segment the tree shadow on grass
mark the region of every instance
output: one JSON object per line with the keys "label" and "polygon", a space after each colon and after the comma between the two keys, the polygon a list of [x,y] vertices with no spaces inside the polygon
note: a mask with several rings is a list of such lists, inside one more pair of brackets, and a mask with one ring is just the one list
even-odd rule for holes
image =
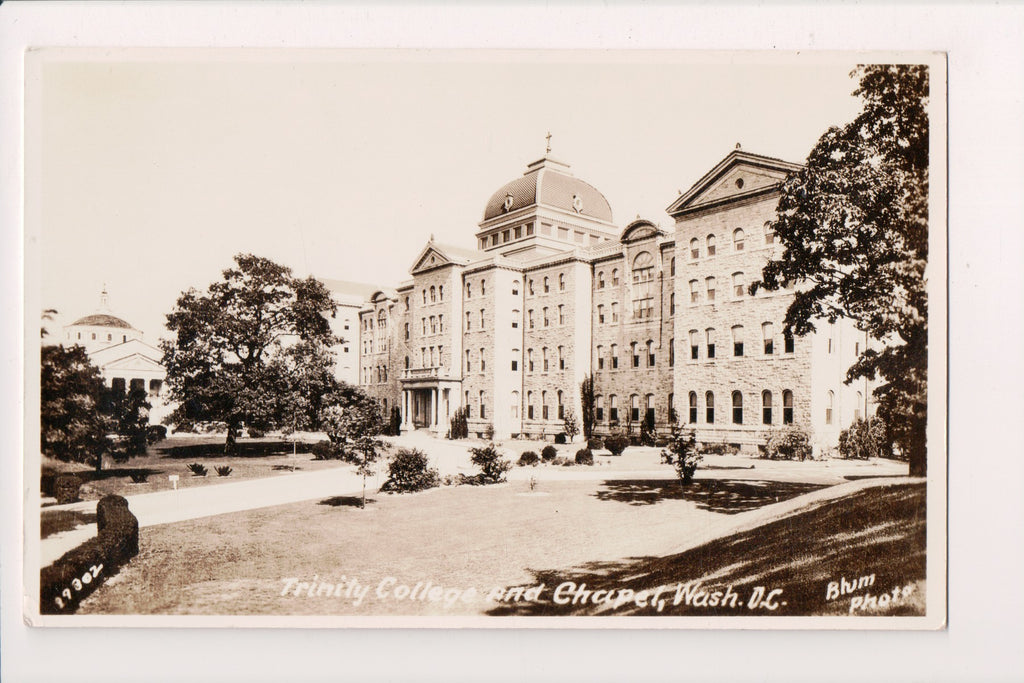
{"label": "tree shadow on grass", "polygon": [[51,536],[65,531],[69,531],[84,525],[96,522],[96,511],[54,510],[43,510],[40,519],[40,525],[41,539],[45,539]]}
{"label": "tree shadow on grass", "polygon": [[[591,562],[567,569],[532,570],[533,584],[512,589],[544,586],[538,599],[503,602],[486,613],[493,616],[748,616],[845,615],[850,611],[852,594],[829,600],[827,590],[829,582],[874,575],[872,585],[855,593],[860,596],[890,594],[894,588],[912,585],[911,593],[886,608],[863,614],[897,616],[924,615],[925,565],[925,484],[885,486],[862,491],[838,500],[818,503],[775,522],[719,539],[681,553],[662,557],[629,558],[610,562]],[[681,600],[674,605],[678,587],[697,581],[709,592],[733,593],[738,597],[714,606]],[[583,591],[626,589],[636,595],[646,590],[647,605],[624,599],[618,607],[606,602],[592,603],[593,593],[583,597]],[[764,587],[763,596],[776,589],[775,610],[748,607],[759,586]],[[661,586],[662,611],[649,601]],[[561,586],[560,603],[554,602],[555,591]]]}
{"label": "tree shadow on grass", "polygon": [[288,441],[264,440],[256,441],[238,440],[236,445],[235,453],[225,454],[223,442],[179,445],[153,448],[166,458],[177,459],[246,458],[253,458],[291,454],[294,447],[293,443]]}
{"label": "tree shadow on grass", "polygon": [[81,479],[85,483],[116,478],[126,478],[133,474],[145,475],[147,477],[163,473],[163,470],[147,468],[116,467],[99,471],[91,470],[76,471],[75,475]]}
{"label": "tree shadow on grass", "polygon": [[676,480],[608,480],[603,483],[603,488],[594,494],[599,500],[619,502],[637,506],[656,504],[664,500],[686,500],[695,502],[699,509],[728,514],[736,514],[795,497],[824,487],[824,485],[756,480],[733,480],[699,479],[684,487]]}
{"label": "tree shadow on grass", "polygon": [[[335,496],[320,501],[319,505],[326,505],[336,507],[362,507],[362,496]],[[367,498],[365,502],[368,505],[374,503],[375,499]]]}

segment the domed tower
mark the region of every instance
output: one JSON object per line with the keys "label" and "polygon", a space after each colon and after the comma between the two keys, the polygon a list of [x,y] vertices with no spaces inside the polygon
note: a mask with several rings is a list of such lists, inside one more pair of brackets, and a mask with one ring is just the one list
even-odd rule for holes
{"label": "domed tower", "polygon": [[618,231],[613,222],[611,207],[603,194],[590,184],[572,175],[569,165],[550,157],[550,147],[546,156],[528,165],[524,174],[501,187],[488,200],[476,237],[478,250],[499,253],[505,256],[541,256],[618,239]]}
{"label": "domed tower", "polygon": [[84,347],[87,353],[92,353],[100,349],[142,338],[142,332],[118,316],[113,315],[109,307],[107,292],[105,286],[101,294],[100,306],[94,313],[78,319],[70,325],[64,327],[64,344],[68,346],[77,345]]}

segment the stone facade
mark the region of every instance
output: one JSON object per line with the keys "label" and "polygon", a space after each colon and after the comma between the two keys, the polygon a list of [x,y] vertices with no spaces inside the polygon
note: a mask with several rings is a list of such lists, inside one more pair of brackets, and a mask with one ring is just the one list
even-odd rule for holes
{"label": "stone facade", "polygon": [[768,430],[792,423],[810,428],[817,448],[834,446],[840,429],[857,417],[870,413],[870,385],[846,386],[844,373],[866,339],[849,325],[825,326],[805,338],[783,339],[783,319],[796,289],[750,294],[748,288],[779,247],[765,227],[774,215],[780,184],[798,165],[735,150],[668,207],[674,226],[667,232],[651,221],[637,219],[620,232],[602,195],[570,174],[568,166],[547,157],[531,164],[523,177],[504,186],[489,201],[472,250],[429,242],[411,268],[412,279],[392,292],[376,292],[360,313],[361,385],[390,406],[399,405],[407,428],[425,427],[444,434],[456,408],[468,407],[470,432],[504,438],[526,435],[550,437],[563,431],[563,416],[571,410],[581,422],[580,384],[587,375],[594,376],[598,434],[633,428],[651,412],[660,431],[674,419],[696,427],[700,441],[722,441],[750,449],[763,442]]}

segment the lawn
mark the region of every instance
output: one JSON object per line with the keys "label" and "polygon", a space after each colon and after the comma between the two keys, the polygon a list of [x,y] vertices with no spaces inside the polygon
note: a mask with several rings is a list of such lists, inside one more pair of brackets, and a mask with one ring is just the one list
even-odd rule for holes
{"label": "lawn", "polygon": [[[677,483],[659,480],[610,480],[542,481],[534,492],[524,480],[490,487],[446,487],[412,495],[374,494],[367,509],[360,510],[347,495],[142,529],[140,555],[81,605],[80,614],[255,614],[364,615],[572,614],[609,613],[599,605],[555,605],[550,599],[555,586],[567,581],[635,590],[696,578],[748,592],[751,585],[780,586],[789,604],[776,614],[844,613],[850,600],[823,601],[826,581],[874,572],[880,592],[892,581],[923,582],[923,485],[872,489],[682,553],[673,552],[740,514],[813,490],[818,486],[726,478],[698,483],[683,494]],[[546,585],[541,594],[506,606],[507,587],[532,587]],[[647,613],[624,605],[615,614]],[[694,613],[672,608],[662,613]],[[907,602],[910,614],[921,605]]]}

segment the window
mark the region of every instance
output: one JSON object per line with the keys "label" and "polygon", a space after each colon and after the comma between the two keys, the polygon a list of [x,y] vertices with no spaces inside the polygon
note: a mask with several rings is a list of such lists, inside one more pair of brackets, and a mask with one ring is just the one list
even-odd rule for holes
{"label": "window", "polygon": [[674,338],[669,340],[669,367],[674,367],[674,357],[675,353],[674,350]]}
{"label": "window", "polygon": [[613,269],[612,274],[612,286],[618,286],[620,283],[619,277],[619,273],[618,269]]}
{"label": "window", "polygon": [[707,277],[705,281],[706,281],[706,286],[707,300],[711,302],[715,301],[716,285],[716,279],[713,277]]}
{"label": "window", "polygon": [[522,226],[516,226],[514,229],[513,233],[514,235],[514,239],[520,239],[522,236]]}
{"label": "window", "polygon": [[774,350],[773,337],[773,330],[772,323],[768,322],[762,323],[763,345],[765,355],[772,355]]}
{"label": "window", "polygon": [[859,390],[856,394],[856,402],[854,410],[853,418],[855,422],[861,419],[862,413],[861,408],[863,404],[863,394]]}
{"label": "window", "polygon": [[601,422],[604,420],[604,401],[603,396],[595,396],[595,415],[596,421]]}
{"label": "window", "polygon": [[690,280],[689,283],[691,302],[691,304],[695,304],[699,302],[698,280]]}
{"label": "window", "polygon": [[544,373],[549,371],[548,348],[543,346],[542,351],[542,364]]}
{"label": "window", "polygon": [[597,358],[597,365],[599,370],[603,370],[604,366],[603,347],[601,346],[597,346],[597,350],[596,354]]}
{"label": "window", "polygon": [[405,340],[409,340],[410,338],[410,327],[408,322],[407,321],[404,325],[404,336]]}
{"label": "window", "polygon": [[466,329],[468,332],[471,328],[471,313],[467,311],[466,314]]}
{"label": "window", "polygon": [[557,347],[559,370],[565,370],[565,364],[564,347],[562,346]]}
{"label": "window", "polygon": [[438,297],[439,301],[444,301],[444,289],[443,285],[439,285],[441,286],[438,286]]}
{"label": "window", "polygon": [[640,417],[640,412],[639,395],[635,394],[630,396],[630,417],[631,421],[635,422],[639,421]]}
{"label": "window", "polygon": [[564,305],[558,305],[558,325],[565,325],[564,310]]}
{"label": "window", "polygon": [[691,360],[695,360],[699,359],[699,332],[696,330],[690,330],[689,333]]}
{"label": "window", "polygon": [[618,356],[618,347],[614,343],[611,347],[611,357],[612,369],[617,369],[619,365]]}
{"label": "window", "polygon": [[532,278],[528,280],[528,294],[532,296],[535,292],[534,291],[534,282]]}
{"label": "window", "polygon": [[484,309],[480,309],[479,315],[480,323],[480,329],[484,329],[485,327],[485,311]]}
{"label": "window", "polygon": [[632,367],[636,368],[640,367],[640,357],[638,351],[638,344],[635,342],[631,342]]}
{"label": "window", "polygon": [[652,290],[654,266],[654,258],[650,252],[644,251],[636,255],[633,264],[633,318],[638,319],[653,318],[653,294]]}
{"label": "window", "polygon": [[479,401],[480,411],[479,415],[481,419],[486,417],[485,392],[482,389],[479,393]]}
{"label": "window", "polygon": [[647,394],[645,400],[645,420],[653,423],[655,418],[655,398],[653,394]]}
{"label": "window", "polygon": [[511,292],[513,296],[518,296],[519,294],[519,281],[515,280],[512,284]]}
{"label": "window", "polygon": [[519,324],[520,310],[512,310],[512,318],[511,325],[513,329],[518,328]]}
{"label": "window", "polygon": [[427,302],[427,290],[424,288],[422,292],[423,304],[425,305]]}
{"label": "window", "polygon": [[860,353],[859,346],[859,341],[858,341],[856,342],[855,343],[855,357],[859,357]]}
{"label": "window", "polygon": [[793,393],[789,390],[785,390],[783,393],[783,424],[793,424],[794,418]]}
{"label": "window", "polygon": [[791,332],[788,331],[784,331],[784,349],[785,353],[794,353],[795,343],[794,338]]}
{"label": "window", "polygon": [[708,257],[715,256],[716,252],[716,239],[713,234],[709,234],[706,239],[706,252]]}
{"label": "window", "polygon": [[598,312],[598,322],[602,324],[605,322],[604,305],[600,303],[597,308]]}
{"label": "window", "polygon": [[558,277],[559,279],[559,291],[565,291],[565,275],[561,272]]}
{"label": "window", "polygon": [[772,392],[767,390],[762,392],[762,421],[764,425],[772,425]]}
{"label": "window", "polygon": [[435,304],[436,300],[436,287],[431,285],[430,290],[430,302]]}
{"label": "window", "polygon": [[511,369],[513,372],[518,371],[518,359],[520,355],[519,349],[513,349],[512,352]]}
{"label": "window", "polygon": [[713,328],[709,328],[705,331],[706,335],[707,353],[707,358],[711,359],[715,358],[715,331]]}
{"label": "window", "polygon": [[514,420],[518,420],[519,416],[519,393],[516,391],[511,391],[511,397],[510,406],[511,418]]}
{"label": "window", "polygon": [[827,353],[832,354],[835,348],[835,331],[836,327],[834,322],[830,322],[829,325],[827,347]]}
{"label": "window", "polygon": [[480,352],[480,372],[484,372],[486,368],[485,353],[485,349],[481,347]]}
{"label": "window", "polygon": [[688,395],[688,419],[689,423],[693,424],[697,423],[698,415],[698,406],[697,401],[698,401],[696,392],[691,391]]}
{"label": "window", "polygon": [[732,274],[732,281],[734,297],[738,299],[743,297],[744,293],[744,276],[742,272],[737,272]]}
{"label": "window", "polygon": [[674,315],[675,313],[676,300],[675,296],[675,292],[670,293],[670,315]]}
{"label": "window", "polygon": [[426,336],[427,332],[427,319],[428,318],[424,317],[421,319],[422,335]]}
{"label": "window", "polygon": [[530,420],[534,419],[534,415],[533,396],[532,392],[527,392],[527,416]]}
{"label": "window", "polygon": [[741,228],[737,228],[733,233],[733,243],[735,251],[740,251],[744,250],[744,243],[745,237],[744,232]]}
{"label": "window", "polygon": [[674,277],[676,274],[676,260],[674,256],[673,256],[670,261],[670,277]]}
{"label": "window", "polygon": [[834,392],[830,390],[827,394],[825,408],[825,424],[830,426],[833,422]]}
{"label": "window", "polygon": [[543,290],[545,294],[550,292],[549,281],[549,279],[546,275],[543,279]]}
{"label": "window", "polygon": [[550,323],[549,318],[548,311],[548,307],[544,307],[542,310],[542,318],[544,327],[548,327]]}
{"label": "window", "polygon": [[436,334],[437,330],[437,320],[435,316],[430,316],[430,328],[432,334]]}
{"label": "window", "polygon": [[444,328],[443,315],[438,315],[438,326],[439,332],[443,332]]}
{"label": "window", "polygon": [[739,325],[732,327],[732,336],[734,356],[744,356],[743,331],[743,327]]}
{"label": "window", "polygon": [[486,281],[482,279],[480,284],[481,286],[481,296],[485,295],[486,293]]}
{"label": "window", "polygon": [[609,399],[609,417],[610,421],[616,422],[618,421],[618,417],[617,396],[612,394]]}
{"label": "window", "polygon": [[529,309],[531,310],[528,310],[528,325],[529,329],[534,329],[534,318],[533,313],[534,313],[533,309]]}
{"label": "window", "polygon": [[560,420],[564,419],[564,414],[563,395],[561,389],[557,393],[557,416]]}
{"label": "window", "polygon": [[405,310],[408,311],[410,310],[410,300],[409,296],[406,296],[404,300],[405,306]]}
{"label": "window", "polygon": [[430,346],[430,363],[431,367],[436,366],[437,364],[437,358],[435,354],[436,350],[434,346]]}
{"label": "window", "polygon": [[697,238],[693,238],[690,242],[690,251],[691,259],[698,259],[700,255],[700,250],[699,241]]}
{"label": "window", "polygon": [[548,413],[548,407],[546,397],[546,391],[542,391],[541,400],[541,414],[542,419],[547,420],[549,416]]}
{"label": "window", "polygon": [[405,356],[404,361],[405,365],[405,369],[409,369],[410,367],[410,360],[409,356]]}
{"label": "window", "polygon": [[466,298],[471,298],[471,284],[470,282],[466,282],[465,290],[465,294]]}
{"label": "window", "polygon": [[742,393],[738,391],[734,391],[732,394],[732,422],[735,424],[743,424],[743,402]]}
{"label": "window", "polygon": [[468,373],[471,369],[471,359],[470,354],[472,353],[468,350],[465,351],[466,363],[466,370]]}
{"label": "window", "polygon": [[648,340],[646,344],[648,367],[654,367],[656,360],[652,340]]}
{"label": "window", "polygon": [[529,372],[533,372],[534,370],[533,352],[532,349],[527,349],[527,368]]}
{"label": "window", "polygon": [[775,233],[773,229],[771,221],[769,221],[764,223],[764,241],[766,245],[774,244],[775,240]]}
{"label": "window", "polygon": [[597,285],[598,289],[605,289],[605,284],[604,275],[603,271],[599,271],[597,275]]}
{"label": "window", "polygon": [[107,341],[112,341],[112,334],[107,333]]}
{"label": "window", "polygon": [[611,302],[611,319],[612,323],[617,323],[619,320],[619,311],[617,302]]}

